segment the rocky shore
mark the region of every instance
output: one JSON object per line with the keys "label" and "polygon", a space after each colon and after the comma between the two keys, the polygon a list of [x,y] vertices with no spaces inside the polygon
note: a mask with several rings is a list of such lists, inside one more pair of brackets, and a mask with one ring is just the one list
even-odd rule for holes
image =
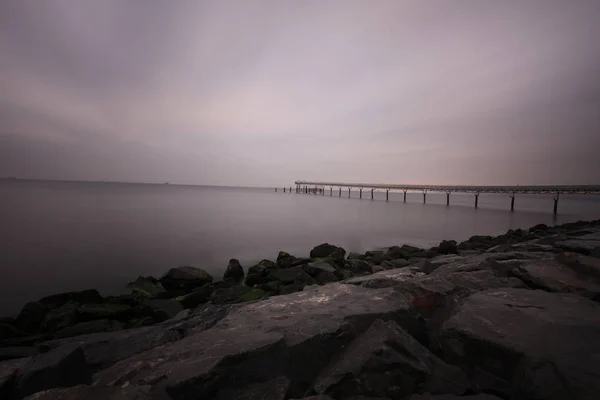
{"label": "rocky shore", "polygon": [[461,243],[450,240],[427,250],[405,245],[359,254],[326,243],[314,248],[307,259],[280,252],[275,261],[264,260],[246,270],[232,258],[222,279],[217,281],[204,270],[192,267],[172,268],[162,278],[140,277],[131,284],[131,296],[103,297],[95,290],[57,294],[26,304],[16,318],[0,318],[0,399],[121,399],[309,399],[313,400],[378,399],[444,400],[461,399],[597,399],[600,392],[600,220],[549,227],[541,224],[526,230],[516,230],[497,237],[475,236]]}

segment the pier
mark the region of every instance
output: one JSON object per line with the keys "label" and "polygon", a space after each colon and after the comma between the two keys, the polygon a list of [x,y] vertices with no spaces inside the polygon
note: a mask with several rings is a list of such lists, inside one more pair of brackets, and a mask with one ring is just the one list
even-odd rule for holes
{"label": "pier", "polygon": [[[474,207],[478,208],[479,194],[486,193],[506,194],[510,199],[510,210],[515,211],[515,199],[518,194],[552,194],[554,200],[553,213],[558,214],[558,203],[561,194],[596,195],[600,194],[600,185],[540,186],[472,186],[450,185],[413,185],[391,184],[356,183],[303,181],[295,181],[295,193],[325,195],[325,189],[329,187],[329,196],[333,197],[334,188],[338,188],[338,197],[342,197],[342,189],[347,188],[349,199],[353,189],[358,189],[359,199],[363,199],[363,190],[367,189],[370,193],[370,199],[374,201],[374,191],[379,190],[386,192],[386,201],[389,201],[389,191],[403,192],[403,203],[407,198],[407,192],[422,192],[424,205],[426,204],[428,192],[439,192],[446,193],[446,205],[450,206],[450,194],[455,193],[472,193],[474,197]],[[283,190],[291,193],[293,188],[289,187]]]}

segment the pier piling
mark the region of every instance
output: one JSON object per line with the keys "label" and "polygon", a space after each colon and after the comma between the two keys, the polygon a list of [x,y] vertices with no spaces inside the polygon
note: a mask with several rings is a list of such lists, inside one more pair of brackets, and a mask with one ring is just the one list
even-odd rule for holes
{"label": "pier piling", "polygon": [[479,193],[476,193],[475,196],[475,208],[478,208],[478,199]]}
{"label": "pier piling", "polygon": [[364,189],[360,188],[359,191],[359,198],[362,199],[362,190]]}
{"label": "pier piling", "polygon": [[559,197],[559,194],[561,193],[557,192],[554,198],[554,202],[553,213],[554,214],[556,215],[557,213]]}
{"label": "pier piling", "polygon": [[511,212],[515,211],[514,210],[515,195],[514,191],[511,195]]}
{"label": "pier piling", "polygon": [[447,192],[446,205],[449,206],[450,202],[450,192]]}
{"label": "pier piling", "polygon": [[386,201],[389,201],[389,190],[386,190]]}
{"label": "pier piling", "polygon": [[423,204],[426,204],[426,196],[427,192],[425,191],[423,191]]}
{"label": "pier piling", "polygon": [[404,203],[406,203],[406,198],[407,192],[405,189],[404,194]]}
{"label": "pier piling", "polygon": [[371,189],[371,200],[375,199],[374,198],[374,189]]}

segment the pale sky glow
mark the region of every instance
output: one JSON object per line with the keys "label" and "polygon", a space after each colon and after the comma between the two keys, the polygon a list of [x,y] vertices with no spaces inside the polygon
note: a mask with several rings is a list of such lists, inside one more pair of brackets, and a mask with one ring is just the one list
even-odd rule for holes
{"label": "pale sky glow", "polygon": [[509,1],[483,0],[429,1],[370,0],[358,1],[293,1],[5,0],[0,5],[0,175],[37,178],[161,182],[236,185],[291,185],[295,179],[436,184],[600,184],[600,2],[551,0]]}

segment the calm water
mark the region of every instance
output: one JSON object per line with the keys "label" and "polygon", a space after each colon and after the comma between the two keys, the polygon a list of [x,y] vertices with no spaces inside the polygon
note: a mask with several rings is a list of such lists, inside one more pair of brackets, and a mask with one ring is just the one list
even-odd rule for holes
{"label": "calm water", "polygon": [[447,239],[463,240],[474,234],[500,234],[509,229],[525,228],[538,223],[552,224],[578,220],[600,218],[600,198],[596,196],[561,196],[559,214],[555,220],[551,212],[553,203],[551,196],[517,196],[515,213],[509,212],[510,198],[505,195],[480,194],[478,210],[473,207],[473,195],[452,194],[450,207],[445,207],[445,194],[428,193],[425,206],[420,193],[408,193],[408,203],[402,203],[402,193],[390,193],[390,202],[385,203],[385,192],[376,193],[376,201],[370,201],[370,191],[363,192],[364,199],[359,201],[357,192],[348,200],[346,190],[339,199],[334,189],[334,197],[324,196],[275,193],[270,189],[227,188],[193,186],[33,181],[0,181],[0,315],[16,312],[24,302],[52,293],[94,287],[106,295],[127,292],[125,284],[140,275],[160,275],[173,266],[192,265],[204,268],[217,277],[221,277],[229,258],[239,258],[245,268],[263,258],[274,259],[280,249],[300,256],[308,254],[314,245],[327,241],[344,247],[349,251],[360,251],[397,244],[409,244],[428,247]]}

